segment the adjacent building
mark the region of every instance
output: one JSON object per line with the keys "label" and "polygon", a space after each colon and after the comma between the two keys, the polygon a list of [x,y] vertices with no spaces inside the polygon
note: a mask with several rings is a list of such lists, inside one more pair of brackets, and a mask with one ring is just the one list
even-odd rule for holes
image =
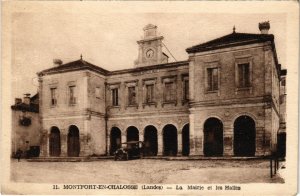
{"label": "adjacent building", "polygon": [[233,32],[222,37],[186,49],[189,60],[169,63],[168,56],[163,51],[163,36],[157,36],[157,26],[149,24],[145,27],[143,39],[138,41],[138,58],[134,63],[134,68],[115,71],[109,71],[85,61],[81,58],[76,61],[64,64],[59,60],[55,60],[53,67],[38,73],[39,81],[39,99],[41,127],[41,156],[58,156],[65,157],[101,155],[111,154],[119,147],[122,142],[138,140],[145,142],[146,156],[191,156],[195,155],[208,156],[263,156],[268,155],[277,148],[277,135],[281,124],[285,122],[282,98],[283,79],[286,74],[286,70],[282,70],[277,57],[274,39],[274,35],[268,34],[270,26],[269,22],[259,23],[260,34],[254,34]]}
{"label": "adjacent building", "polygon": [[39,155],[41,141],[40,143],[40,130],[41,130],[39,114],[39,98],[38,93],[30,98],[30,94],[25,94],[23,101],[20,97],[15,99],[15,104],[11,106],[12,112],[12,126],[11,155],[14,156],[18,149],[25,153],[30,150],[35,156]]}

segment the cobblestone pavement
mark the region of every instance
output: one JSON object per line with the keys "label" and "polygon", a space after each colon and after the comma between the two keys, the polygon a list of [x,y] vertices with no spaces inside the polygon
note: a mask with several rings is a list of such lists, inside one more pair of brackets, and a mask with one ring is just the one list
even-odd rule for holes
{"label": "cobblestone pavement", "polygon": [[11,180],[19,182],[57,183],[100,183],[104,184],[111,183],[128,183],[132,184],[141,183],[163,183],[167,184],[202,183],[260,183],[264,182],[269,183],[283,183],[284,181],[280,176],[270,179],[269,172],[269,160],[245,160],[241,161],[231,160],[207,160],[185,161],[177,161],[155,160],[142,159],[142,160],[119,161],[107,160],[102,160],[90,162],[28,162],[22,159],[20,163],[12,159],[11,166]]}

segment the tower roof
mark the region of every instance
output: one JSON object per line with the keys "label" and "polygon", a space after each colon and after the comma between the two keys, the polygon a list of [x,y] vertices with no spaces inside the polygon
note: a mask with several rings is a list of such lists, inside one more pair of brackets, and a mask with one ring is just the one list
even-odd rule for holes
{"label": "tower roof", "polygon": [[157,28],[157,26],[152,24],[150,24],[146,25],[143,29],[143,30],[154,29],[152,28]]}

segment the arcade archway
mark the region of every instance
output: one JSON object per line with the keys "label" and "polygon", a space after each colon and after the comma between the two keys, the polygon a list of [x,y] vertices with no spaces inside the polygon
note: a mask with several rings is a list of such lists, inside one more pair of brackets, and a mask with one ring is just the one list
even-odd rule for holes
{"label": "arcade archway", "polygon": [[178,149],[177,130],[175,126],[170,124],[167,124],[163,129],[163,155],[166,156],[176,156],[177,154]]}
{"label": "arcade archway", "polygon": [[222,156],[223,154],[223,125],[221,121],[219,119],[215,118],[210,118],[206,120],[204,124],[204,155],[207,156]]}
{"label": "arcade archway", "polygon": [[121,147],[121,130],[119,128],[115,127],[114,126],[111,130],[110,137],[110,155],[114,155],[113,154],[117,149]]}
{"label": "arcade archway", "polygon": [[255,143],[256,131],[255,124],[254,120],[251,117],[244,115],[237,118],[234,123],[234,155],[237,156],[254,156],[255,154]]}
{"label": "arcade archway", "polygon": [[60,132],[60,131],[56,126],[55,128],[55,126],[51,128],[51,130],[49,140],[49,152],[50,156],[60,156],[61,150]]}
{"label": "arcade archway", "polygon": [[75,125],[71,125],[69,128],[67,146],[67,152],[69,157],[78,157],[80,153],[80,143],[79,130]]}
{"label": "arcade archway", "polygon": [[144,145],[145,149],[144,150],[145,156],[156,156],[158,151],[157,133],[157,129],[154,126],[150,125],[146,127],[144,131]]}

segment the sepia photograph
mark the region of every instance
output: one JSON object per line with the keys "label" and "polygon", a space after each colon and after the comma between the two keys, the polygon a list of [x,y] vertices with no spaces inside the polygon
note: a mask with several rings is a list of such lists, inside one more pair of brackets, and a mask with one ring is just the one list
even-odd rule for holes
{"label": "sepia photograph", "polygon": [[227,7],[224,2],[109,2],[4,2],[2,15],[3,19],[2,30],[2,88],[3,92],[2,115],[2,140],[3,170],[2,194],[136,194],[140,195],[159,194],[240,194],[258,194],[291,195],[297,193],[298,97],[299,23],[298,2],[250,2],[246,3],[230,2]]}

